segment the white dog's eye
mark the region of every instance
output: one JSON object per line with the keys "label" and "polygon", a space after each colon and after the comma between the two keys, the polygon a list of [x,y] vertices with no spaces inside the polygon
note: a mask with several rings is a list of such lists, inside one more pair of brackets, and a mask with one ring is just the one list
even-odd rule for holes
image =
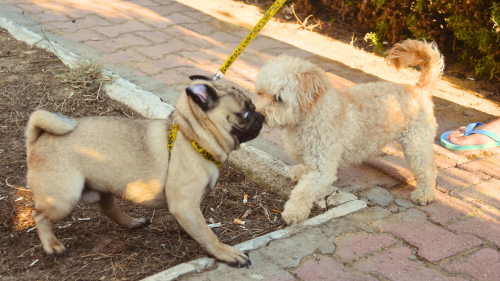
{"label": "white dog's eye", "polygon": [[250,112],[248,111],[247,111],[243,113],[242,116],[243,118],[247,119],[249,116]]}
{"label": "white dog's eye", "polygon": [[275,100],[278,102],[282,102],[282,100],[280,96],[275,96]]}

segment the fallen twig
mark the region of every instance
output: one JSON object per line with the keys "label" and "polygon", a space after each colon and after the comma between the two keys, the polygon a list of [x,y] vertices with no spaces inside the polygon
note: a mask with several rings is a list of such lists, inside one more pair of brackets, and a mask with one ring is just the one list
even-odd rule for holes
{"label": "fallen twig", "polygon": [[311,30],[316,27],[320,25],[319,24],[315,24],[317,25],[307,27],[306,25],[307,21],[312,15],[308,16],[303,23],[298,17],[294,9],[294,3],[291,4],[293,5],[291,5],[293,13],[298,22],[300,23],[303,28],[307,30],[307,29]]}
{"label": "fallen twig", "polygon": [[37,247],[41,245],[42,244],[39,244],[27,250],[18,256],[16,257],[19,258],[23,256],[23,255],[31,250],[32,250]]}
{"label": "fallen twig", "polygon": [[273,224],[275,223],[269,218],[269,213],[266,208],[262,205],[261,201],[259,200],[260,207],[264,210],[264,213],[266,217],[269,221],[270,222]]}
{"label": "fallen twig", "polygon": [[8,177],[8,178],[4,180],[6,182],[7,186],[13,188],[23,191],[32,192],[32,190],[25,189],[16,187],[16,186],[9,184],[8,179],[11,177]]}

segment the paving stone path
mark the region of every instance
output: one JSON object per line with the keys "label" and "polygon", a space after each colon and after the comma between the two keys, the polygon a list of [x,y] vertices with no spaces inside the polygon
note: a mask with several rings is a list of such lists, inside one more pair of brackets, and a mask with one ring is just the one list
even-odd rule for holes
{"label": "paving stone path", "polygon": [[[339,172],[339,181],[334,184],[345,191],[355,194],[367,203],[369,207],[361,211],[316,227],[309,228],[291,237],[274,241],[249,253],[254,265],[249,269],[234,269],[218,263],[208,270],[184,276],[180,280],[461,280],[500,280],[500,148],[468,152],[453,152],[440,147],[437,138],[434,149],[438,172],[436,201],[426,206],[418,206],[411,203],[410,192],[414,189],[415,181],[405,162],[402,150],[396,145],[387,146],[380,156],[372,158],[359,165],[353,165]],[[92,0],[4,0],[0,7],[12,10],[0,12],[36,31],[41,23],[48,32],[65,38],[75,50],[91,50],[87,54],[121,70],[129,80],[160,82],[167,89],[183,90],[188,82],[186,76],[196,74],[212,75],[262,15],[258,7],[228,0],[207,1],[199,0],[140,0],[126,1],[114,0],[102,1]],[[337,87],[344,87],[355,83],[384,80],[415,83],[418,73],[407,71],[396,74],[384,65],[382,59],[360,52],[333,40],[305,30],[299,30],[295,24],[272,21],[229,70],[226,80],[252,91],[258,69],[270,58],[283,53],[309,59],[325,68]],[[475,121],[487,121],[500,113],[493,104],[483,100],[446,82],[441,82],[435,98],[439,134],[454,127]],[[264,131],[262,136],[277,145],[281,144],[279,131]],[[160,90],[157,94],[165,101],[174,103],[176,95],[164,95]],[[465,114],[460,118],[450,118],[452,110],[462,110]],[[138,77],[146,77],[152,80],[142,80]]]}

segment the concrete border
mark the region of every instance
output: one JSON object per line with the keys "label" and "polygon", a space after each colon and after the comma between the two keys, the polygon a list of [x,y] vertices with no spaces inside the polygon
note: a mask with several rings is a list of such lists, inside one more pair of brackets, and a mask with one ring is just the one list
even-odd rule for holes
{"label": "concrete border", "polygon": [[[365,202],[360,200],[354,200],[332,209],[322,214],[307,220],[301,224],[281,229],[253,239],[233,246],[243,251],[255,250],[264,247],[271,241],[289,237],[299,232],[304,229],[312,227],[329,221],[332,219],[344,216],[353,212],[366,208],[367,206]],[[184,275],[195,272],[200,272],[212,266],[216,261],[212,258],[201,258],[187,263],[181,264],[141,280],[146,281],[168,281],[175,280],[181,276]]]}
{"label": "concrete border", "polygon": [[[288,175],[291,167],[283,161],[251,145],[242,144],[240,150],[231,153],[229,157],[229,164],[243,172],[252,180],[281,195],[288,196],[293,186],[292,182]],[[113,77],[112,83],[105,85],[104,90],[109,97],[126,105],[135,110],[144,117],[162,119],[167,118],[175,107],[164,102],[157,96],[145,90],[125,79],[104,69],[103,73]],[[289,237],[306,228],[312,227],[367,207],[366,203],[355,196],[332,187],[326,197],[336,191],[335,195],[337,206],[323,213],[300,224],[270,233],[234,246],[243,251],[255,250],[266,245],[273,240]],[[0,26],[8,30],[16,39],[46,50],[57,55],[70,67],[75,67],[77,62],[85,59],[75,54],[56,43],[49,42],[41,36],[6,18],[0,17]],[[201,258],[190,262],[181,264],[144,279],[149,281],[158,280],[174,280],[181,276],[195,271],[199,272],[212,266],[216,261],[211,258]],[[323,207],[327,207],[323,199],[317,203]]]}

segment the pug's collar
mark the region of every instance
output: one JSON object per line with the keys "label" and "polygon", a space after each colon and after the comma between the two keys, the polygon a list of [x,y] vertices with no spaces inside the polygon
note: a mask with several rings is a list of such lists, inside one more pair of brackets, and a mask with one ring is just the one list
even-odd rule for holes
{"label": "pug's collar", "polygon": [[[217,161],[212,155],[202,147],[194,140],[191,142],[194,148],[208,160],[213,162],[218,166],[219,170],[222,168],[222,164]],[[168,140],[169,160],[170,160],[171,155],[173,146],[175,141],[178,130],[178,125],[174,123],[173,124],[169,134]]]}

